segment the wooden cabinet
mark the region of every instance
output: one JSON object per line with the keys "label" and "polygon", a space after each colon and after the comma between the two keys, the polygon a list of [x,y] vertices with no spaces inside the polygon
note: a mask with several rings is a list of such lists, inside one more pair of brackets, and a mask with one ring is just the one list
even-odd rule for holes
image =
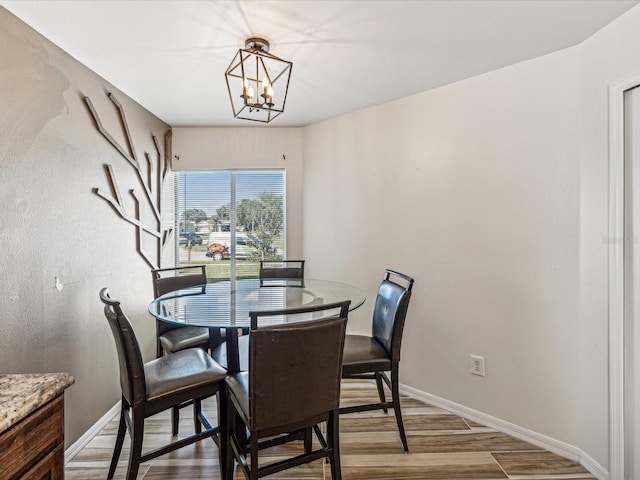
{"label": "wooden cabinet", "polygon": [[63,480],[64,476],[64,396],[60,395],[31,413],[0,435],[0,476],[2,480]]}

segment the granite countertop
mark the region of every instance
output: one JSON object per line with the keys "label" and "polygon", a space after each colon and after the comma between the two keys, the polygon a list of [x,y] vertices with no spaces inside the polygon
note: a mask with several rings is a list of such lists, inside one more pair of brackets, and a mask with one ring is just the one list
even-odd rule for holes
{"label": "granite countertop", "polygon": [[67,373],[42,373],[38,374],[8,374],[0,375],[0,434],[34,411],[59,395],[67,388],[75,383],[74,377]]}

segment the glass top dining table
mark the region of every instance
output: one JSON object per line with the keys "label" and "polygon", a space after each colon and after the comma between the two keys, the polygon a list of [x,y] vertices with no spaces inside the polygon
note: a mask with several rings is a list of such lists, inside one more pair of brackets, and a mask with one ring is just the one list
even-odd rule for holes
{"label": "glass top dining table", "polygon": [[[258,279],[240,279],[235,281],[225,280],[183,289],[168,293],[152,301],[149,306],[149,312],[155,317],[164,321],[183,325],[224,328],[248,328],[250,324],[249,312],[295,308],[351,300],[350,310],[354,310],[363,304],[366,298],[364,292],[356,287],[346,284],[332,281],[311,279],[297,280],[267,279],[262,281]],[[305,317],[297,316],[265,318],[263,325],[297,321],[304,321]]]}

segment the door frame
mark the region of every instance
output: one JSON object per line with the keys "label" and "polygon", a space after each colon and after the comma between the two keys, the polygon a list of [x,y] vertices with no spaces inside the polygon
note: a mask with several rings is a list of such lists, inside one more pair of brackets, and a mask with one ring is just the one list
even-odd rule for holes
{"label": "door frame", "polygon": [[625,385],[624,381],[625,307],[624,293],[625,289],[624,271],[625,243],[624,219],[625,195],[624,157],[625,143],[624,96],[626,92],[640,85],[640,74],[609,87],[609,246],[609,421],[610,427],[609,450],[609,480],[623,480],[625,469],[625,432],[624,423]]}

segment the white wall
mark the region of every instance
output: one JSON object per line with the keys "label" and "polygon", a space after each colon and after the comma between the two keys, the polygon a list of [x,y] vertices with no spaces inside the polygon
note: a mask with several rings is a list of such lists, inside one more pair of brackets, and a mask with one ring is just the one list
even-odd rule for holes
{"label": "white wall", "polygon": [[[581,167],[580,173],[581,189],[581,209],[580,213],[581,233],[581,318],[580,339],[583,347],[582,368],[579,373],[583,388],[582,417],[599,419],[608,416],[607,392],[602,384],[608,377],[608,296],[608,203],[609,199],[608,182],[608,86],[640,74],[640,7],[635,7],[603,29],[584,43],[581,48],[581,102],[582,108],[580,145]],[[592,422],[585,421],[582,426],[583,447],[586,451],[601,449],[601,436],[609,434],[604,428],[595,429]]]}
{"label": "white wall", "polygon": [[[349,324],[352,330],[368,330],[374,295],[385,267],[399,270],[416,278],[403,347],[402,383],[576,445],[580,440],[577,430],[580,420],[575,406],[580,392],[575,373],[579,367],[578,317],[579,241],[579,192],[577,51],[570,49],[432,91],[307,127],[304,132],[304,250],[306,259],[320,277],[337,275],[367,290],[366,314]],[[470,353],[486,358],[486,378],[470,375]],[[337,256],[324,256],[326,244],[340,245]],[[326,195],[328,183],[338,195]]]}
{"label": "white wall", "polygon": [[[69,372],[76,378],[76,384],[67,390],[65,414],[67,447],[71,444],[121,398],[115,345],[98,296],[101,287],[109,287],[114,298],[121,300],[136,329],[148,359],[153,356],[155,325],[145,307],[152,298],[150,269],[136,251],[135,228],[121,219],[108,204],[91,191],[97,187],[110,192],[104,165],[112,164],[121,191],[132,213],[133,204],[127,190],[134,188],[143,196],[133,169],[99,133],[83,100],[85,94],[92,99],[105,126],[122,145],[126,145],[115,108],[105,95],[107,91],[113,92],[124,107],[139,158],[144,159],[144,152],[154,152],[151,134],[156,134],[162,145],[167,126],[105,81],[46,40],[0,6],[0,137],[2,141],[0,152],[0,260],[1,264],[0,289],[0,373]],[[57,275],[65,286],[59,293],[53,286]]]}
{"label": "white wall", "polygon": [[302,131],[296,128],[247,127],[243,128],[173,128],[173,167],[174,171],[189,170],[219,170],[284,169],[286,178],[286,220],[287,224],[286,239],[287,257],[298,258],[302,253]]}
{"label": "white wall", "polygon": [[[603,467],[608,469],[608,121],[608,85],[640,73],[640,7],[636,7],[579,46],[415,96],[311,126],[304,129],[304,255],[319,276],[336,274],[365,287],[371,299],[384,266],[395,268],[417,277],[405,338],[402,382],[578,447]],[[469,375],[469,353],[486,356],[487,378]],[[372,305],[369,301],[350,328],[366,331]],[[331,258],[323,254],[326,244],[341,244],[341,254]],[[326,195],[328,183],[340,195]]]}

